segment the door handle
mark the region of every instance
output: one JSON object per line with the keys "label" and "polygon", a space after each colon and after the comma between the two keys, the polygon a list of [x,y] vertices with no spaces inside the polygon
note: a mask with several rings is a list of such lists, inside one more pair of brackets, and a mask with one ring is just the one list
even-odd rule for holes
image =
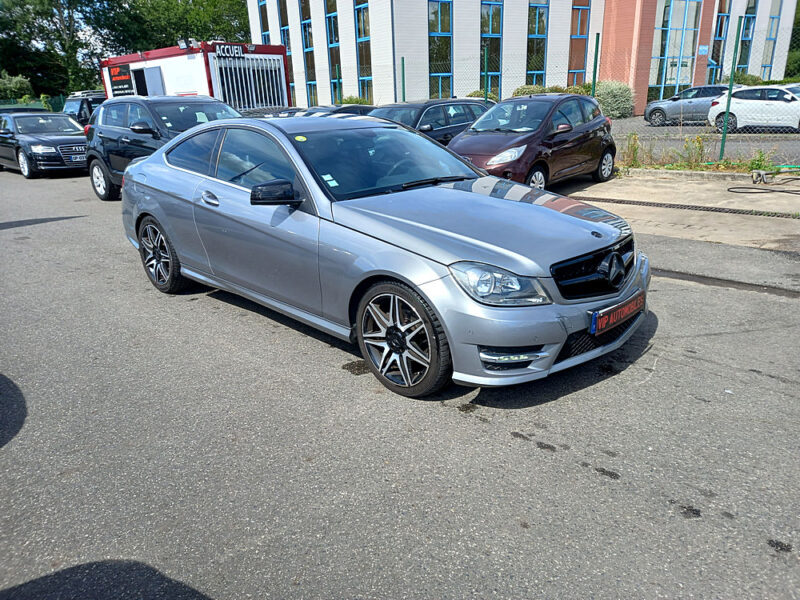
{"label": "door handle", "polygon": [[131,142],[130,138],[126,137],[128,136],[124,136],[120,138],[120,142],[121,142],[126,144]]}
{"label": "door handle", "polygon": [[219,206],[219,200],[214,194],[209,191],[204,191],[201,195],[201,200],[205,203],[211,206]]}

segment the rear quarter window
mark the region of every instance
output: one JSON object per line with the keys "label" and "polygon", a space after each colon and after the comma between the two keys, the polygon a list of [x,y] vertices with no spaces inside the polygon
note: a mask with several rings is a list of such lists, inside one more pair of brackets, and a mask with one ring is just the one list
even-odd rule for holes
{"label": "rear quarter window", "polygon": [[174,147],[166,154],[167,160],[171,165],[203,175],[207,175],[210,171],[211,159],[219,130],[214,129],[193,136],[183,141]]}

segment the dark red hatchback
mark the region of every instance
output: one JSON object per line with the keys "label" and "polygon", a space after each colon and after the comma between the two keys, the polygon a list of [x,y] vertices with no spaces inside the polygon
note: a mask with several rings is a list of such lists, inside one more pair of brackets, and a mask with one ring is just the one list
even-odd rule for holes
{"label": "dark red hatchback", "polygon": [[538,94],[503,101],[490,109],[471,126],[452,140],[447,147],[495,176],[506,178],[538,188],[543,188],[549,183],[580,174],[592,174],[597,181],[605,181],[612,178],[616,148],[611,132],[611,120],[603,115],[596,99],[586,96],[567,94]]}

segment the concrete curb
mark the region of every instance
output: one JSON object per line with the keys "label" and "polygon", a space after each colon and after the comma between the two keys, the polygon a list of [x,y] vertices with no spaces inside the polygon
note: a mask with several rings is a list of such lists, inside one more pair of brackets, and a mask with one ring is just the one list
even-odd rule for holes
{"label": "concrete curb", "polygon": [[676,170],[658,169],[634,168],[620,168],[620,172],[624,175],[628,175],[638,177],[650,177],[664,179],[673,179],[703,181],[731,181],[752,183],[752,178],[750,173],[736,173],[705,171]]}

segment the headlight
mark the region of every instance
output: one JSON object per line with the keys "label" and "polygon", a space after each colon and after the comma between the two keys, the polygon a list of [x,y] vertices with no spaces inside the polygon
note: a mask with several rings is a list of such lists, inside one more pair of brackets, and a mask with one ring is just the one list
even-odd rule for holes
{"label": "headlight", "polygon": [[542,285],[536,278],[522,277],[500,268],[485,264],[469,262],[459,262],[449,266],[450,272],[462,288],[474,299],[479,302],[495,306],[526,306],[550,304],[551,300]]}
{"label": "headlight", "polygon": [[486,164],[488,166],[506,163],[510,162],[519,158],[526,148],[526,144],[522,146],[516,147],[504,151],[490,159]]}
{"label": "headlight", "polygon": [[36,144],[31,146],[32,152],[36,154],[55,153],[56,151],[54,147],[50,146]]}

